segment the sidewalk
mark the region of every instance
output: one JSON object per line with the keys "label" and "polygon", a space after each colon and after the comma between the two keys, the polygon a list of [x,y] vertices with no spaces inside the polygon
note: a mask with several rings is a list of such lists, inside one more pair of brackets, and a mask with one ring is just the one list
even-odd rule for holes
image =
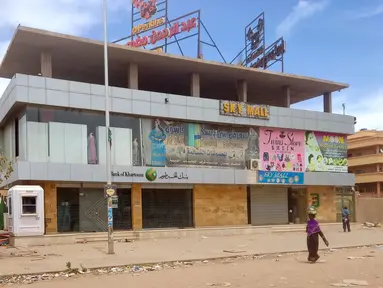
{"label": "sidewalk", "polygon": [[[72,268],[77,268],[81,265],[86,268],[91,268],[173,261],[205,259],[251,254],[276,253],[302,251],[306,249],[306,237],[304,232],[271,233],[221,237],[207,237],[174,239],[146,240],[131,242],[115,242],[115,255],[107,255],[107,243],[94,243],[37,247],[21,249],[0,247],[0,260],[1,266],[0,275],[36,273],[52,272],[66,270],[66,262],[71,262]],[[340,226],[323,226],[323,230],[330,243],[330,248],[335,248],[383,244],[383,228],[363,228],[359,225],[355,225],[351,233],[343,233]],[[224,250],[236,250],[231,252],[224,252]],[[324,248],[323,242],[320,248]]]}

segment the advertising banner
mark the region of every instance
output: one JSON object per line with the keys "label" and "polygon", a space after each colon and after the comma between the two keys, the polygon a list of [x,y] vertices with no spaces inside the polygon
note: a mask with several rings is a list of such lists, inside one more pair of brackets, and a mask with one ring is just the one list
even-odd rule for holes
{"label": "advertising banner", "polygon": [[258,174],[258,183],[276,184],[283,185],[287,184],[296,185],[303,185],[304,183],[304,173],[296,172],[288,172],[268,171],[259,171]]}
{"label": "advertising banner", "polygon": [[142,137],[144,154],[143,156],[145,165],[157,167],[192,166],[215,167],[237,169],[244,169],[247,167],[246,163],[252,159],[259,159],[259,136],[258,129],[254,128],[238,127],[232,127],[220,125],[188,123],[182,122],[169,121],[161,119],[142,119]]}
{"label": "advertising banner", "polygon": [[262,128],[260,130],[260,148],[261,166],[260,170],[268,171],[287,172],[304,172],[305,163],[304,162],[304,132],[295,130],[286,130],[270,128]]}
{"label": "advertising banner", "polygon": [[341,172],[346,173],[348,172],[347,151],[347,136],[343,135],[321,132],[305,131],[305,157],[306,169],[304,170],[311,172],[318,171]]}

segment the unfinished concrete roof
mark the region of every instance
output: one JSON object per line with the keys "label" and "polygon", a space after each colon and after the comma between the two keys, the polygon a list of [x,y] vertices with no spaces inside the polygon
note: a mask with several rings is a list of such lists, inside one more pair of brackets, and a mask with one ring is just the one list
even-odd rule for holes
{"label": "unfinished concrete roof", "polygon": [[[169,78],[173,74],[199,73],[203,76],[224,79],[228,81],[243,80],[248,81],[249,91],[253,89],[267,95],[273,95],[272,92],[285,86],[289,86],[291,90],[291,104],[322,95],[327,92],[332,92],[347,88],[348,84],[341,83],[308,77],[251,68],[235,65],[150,51],[144,49],[134,48],[119,44],[109,43],[109,71],[118,70],[126,63],[133,62],[138,64],[140,68],[157,70],[161,68],[161,74],[169,74]],[[55,78],[60,78],[60,71],[94,71],[98,70],[103,71],[103,42],[84,38],[61,34],[27,27],[19,26],[14,35],[0,67],[0,77],[10,78],[17,73],[37,75],[41,70],[40,56],[42,51],[48,51],[52,54]]]}

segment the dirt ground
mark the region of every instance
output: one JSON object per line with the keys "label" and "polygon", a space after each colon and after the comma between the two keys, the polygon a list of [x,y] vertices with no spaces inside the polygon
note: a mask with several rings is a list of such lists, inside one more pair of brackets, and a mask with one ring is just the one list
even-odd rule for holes
{"label": "dirt ground", "polygon": [[[130,243],[120,242],[115,243],[115,255],[107,255],[107,242],[100,242],[81,244],[10,248],[0,246],[0,276],[5,275],[52,272],[66,270],[66,262],[71,262],[72,268],[85,267],[89,269],[100,267],[111,267],[144,263],[154,263],[174,261],[184,261],[194,259],[205,259],[232,256],[228,251],[236,250],[235,255],[244,255],[304,251],[306,247],[306,236],[304,232],[288,232],[282,233],[266,232],[247,235],[238,235],[207,237],[188,237],[165,239],[157,239],[135,241]],[[383,244],[383,228],[364,228],[359,225],[354,225],[351,233],[344,233],[339,225],[322,226],[327,239],[329,239],[331,248],[366,246],[378,244]],[[325,248],[322,241],[320,247]]]}
{"label": "dirt ground", "polygon": [[[254,260],[222,260],[197,264],[190,267],[180,266],[180,268],[142,273],[126,273],[110,275],[81,275],[70,278],[38,282],[27,286],[36,288],[87,287],[99,288],[108,286],[116,288],[121,287],[139,287],[143,288],[160,287],[186,287],[190,288],[205,287],[275,287],[298,288],[308,287],[313,288],[336,287],[352,287],[365,286],[377,288],[383,287],[383,247],[376,246],[371,248],[366,247],[358,249],[330,250],[326,252],[321,252],[321,258],[317,264],[309,264],[306,260],[307,255],[303,253],[287,255],[276,255]],[[24,287],[27,285],[13,285],[9,287]],[[348,284],[353,282],[354,285]]]}

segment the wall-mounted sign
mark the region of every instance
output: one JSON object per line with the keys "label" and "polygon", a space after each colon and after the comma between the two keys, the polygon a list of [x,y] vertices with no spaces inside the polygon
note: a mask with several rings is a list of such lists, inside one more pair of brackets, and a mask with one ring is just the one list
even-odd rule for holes
{"label": "wall-mounted sign", "polygon": [[188,178],[187,174],[184,174],[182,171],[181,173],[175,172],[171,175],[168,175],[165,171],[165,173],[157,178],[162,179],[177,179],[182,180],[180,179],[187,180]]}
{"label": "wall-mounted sign", "polygon": [[[259,132],[257,127],[232,127],[225,125],[180,122],[167,119],[142,119],[141,126],[144,151],[144,165],[152,167],[216,167],[236,169],[246,169],[247,163],[254,159],[259,159]],[[166,177],[188,177],[179,173],[175,175],[172,173]]]}
{"label": "wall-mounted sign", "polygon": [[347,151],[348,147],[347,142],[347,136],[322,132],[305,131],[304,135],[305,145],[305,153],[306,171],[311,172],[319,171],[338,172],[348,173],[348,168]]}
{"label": "wall-mounted sign", "polygon": [[193,17],[185,21],[172,23],[172,24],[169,28],[165,28],[162,30],[153,30],[150,36],[145,36],[141,37],[138,35],[136,39],[128,42],[126,46],[138,47],[142,47],[148,45],[154,45],[158,42],[165,39],[169,39],[178,34],[185,32],[189,32],[193,29],[197,28],[197,18]]}
{"label": "wall-mounted sign", "polygon": [[220,115],[230,116],[245,117],[263,119],[269,119],[270,115],[270,107],[267,105],[263,105],[251,104],[243,102],[232,101],[220,100]]}
{"label": "wall-mounted sign", "polygon": [[165,17],[160,17],[162,18],[154,19],[142,24],[138,24],[138,25],[133,27],[132,30],[132,34],[134,34],[135,35],[160,26],[164,24],[165,24]]}
{"label": "wall-mounted sign", "polygon": [[289,172],[267,171],[258,171],[258,181],[259,183],[272,184],[276,184],[283,185],[287,184],[294,185],[303,185],[304,183],[304,173]]}
{"label": "wall-mounted sign", "polygon": [[157,173],[155,169],[153,168],[148,168],[145,173],[145,177],[147,180],[151,182],[157,179]]}
{"label": "wall-mounted sign", "polygon": [[126,171],[112,171],[111,173],[113,178],[114,177],[144,177],[144,174],[142,173],[134,173]]}
{"label": "wall-mounted sign", "polygon": [[286,172],[304,172],[305,168],[304,157],[305,150],[304,145],[304,132],[302,131],[260,127],[260,144],[261,166],[260,170]]}

